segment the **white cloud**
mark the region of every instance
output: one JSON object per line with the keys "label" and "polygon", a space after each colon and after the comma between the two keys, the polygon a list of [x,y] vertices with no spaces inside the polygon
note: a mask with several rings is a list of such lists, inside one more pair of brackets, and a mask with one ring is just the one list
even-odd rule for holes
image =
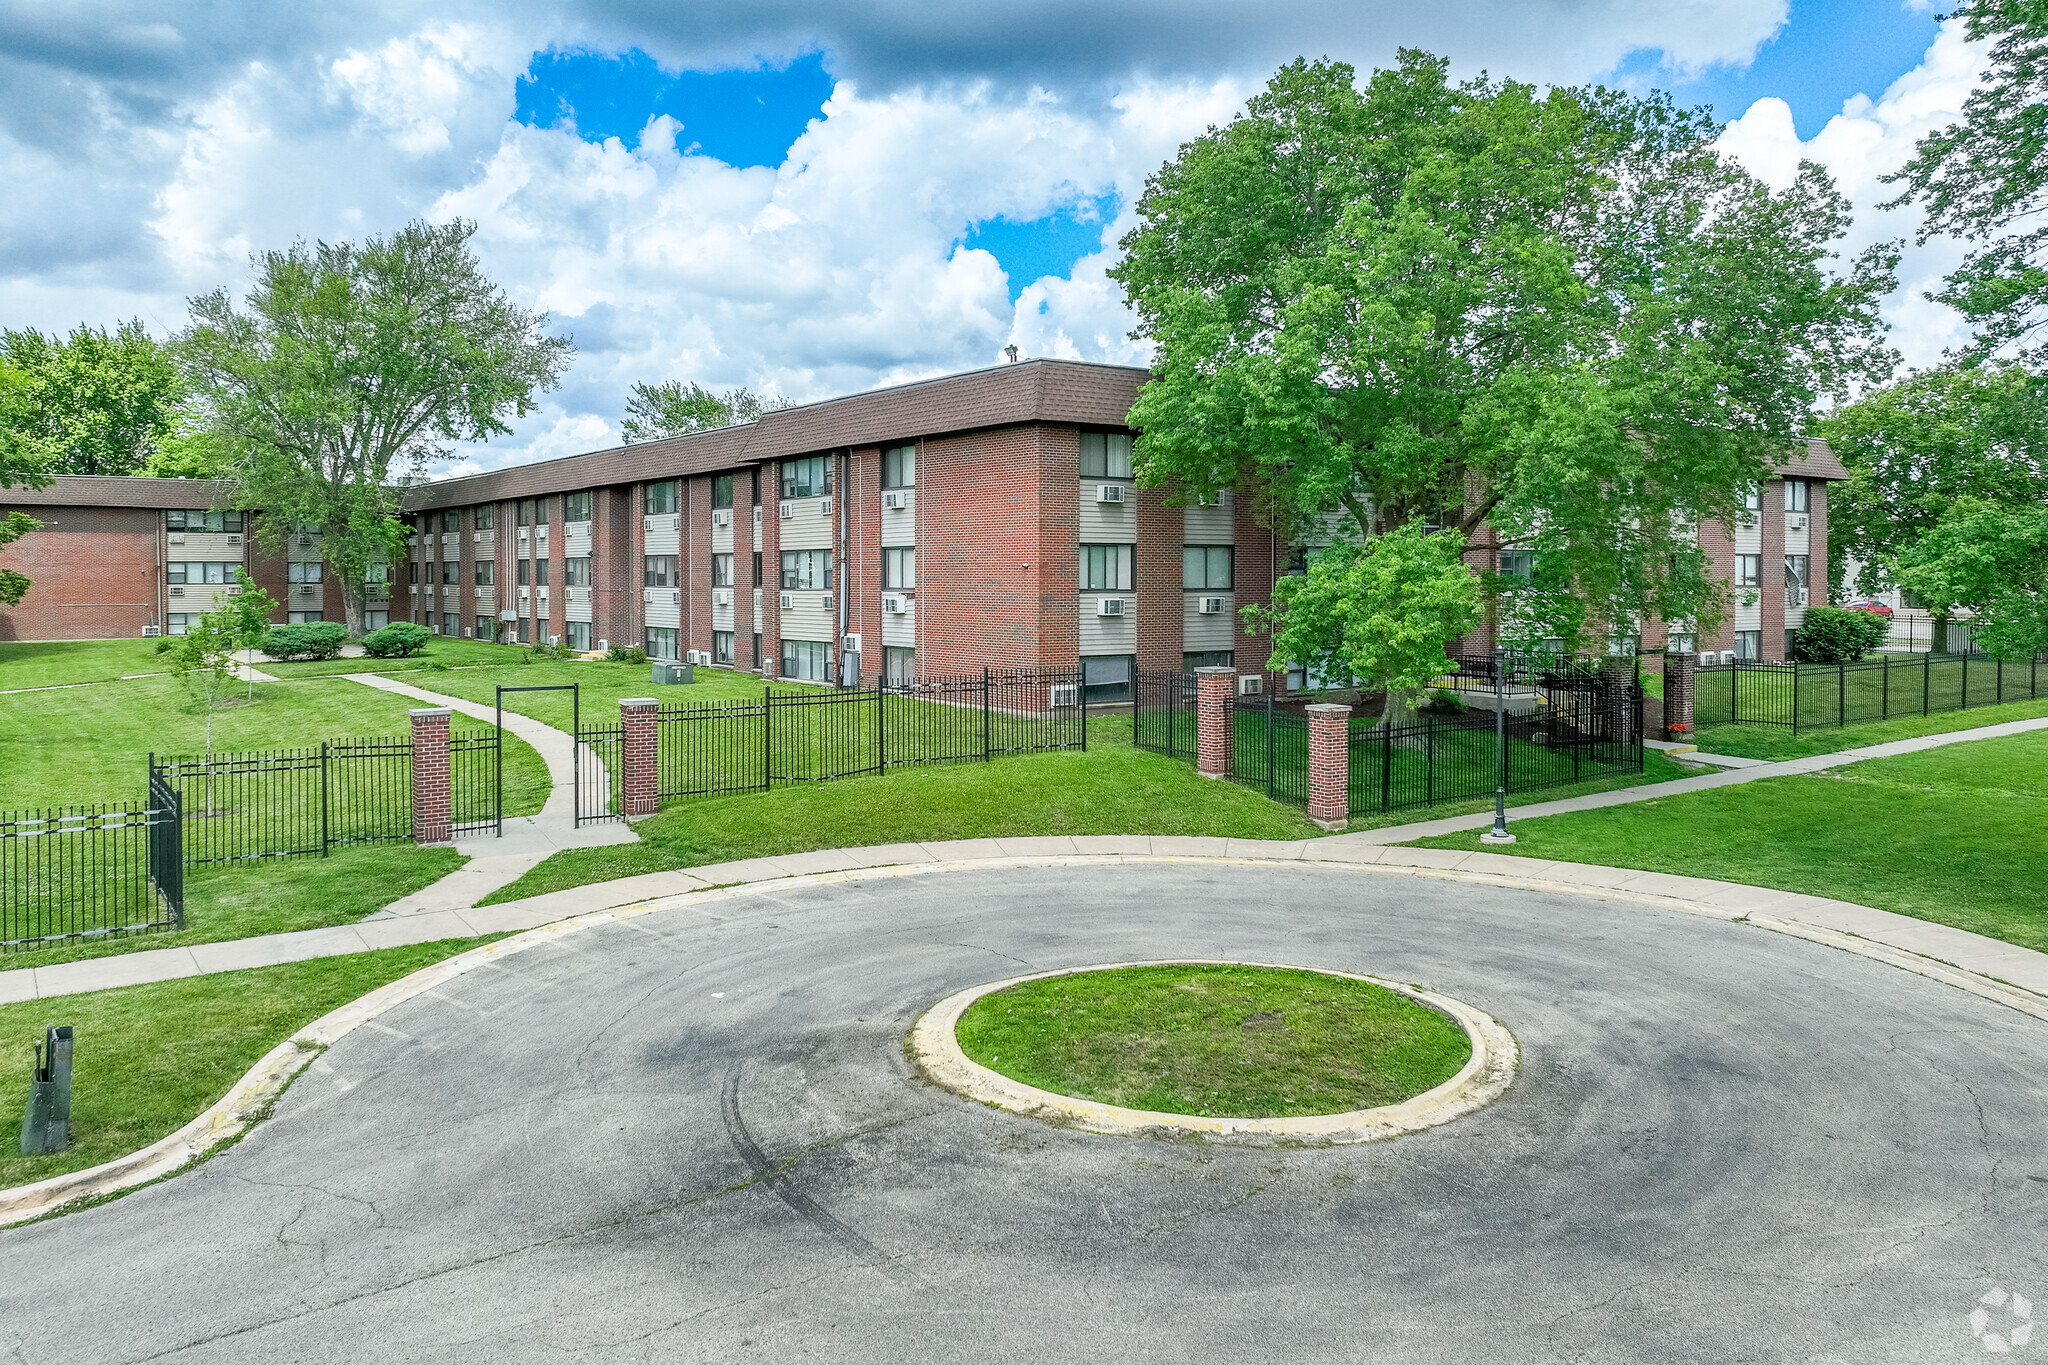
{"label": "white cloud", "polygon": [[1859,93],[1811,141],[1799,141],[1786,102],[1775,98],[1759,99],[1741,118],[1727,125],[1719,145],[1775,189],[1789,184],[1803,158],[1823,165],[1856,207],[1856,218],[1843,252],[1846,257],[1877,241],[1904,239],[1906,244],[1899,270],[1900,286],[1886,302],[1883,315],[1893,328],[1892,341],[1910,367],[1938,362],[1943,352],[1968,340],[1969,332],[1959,313],[1926,297],[1965,256],[1963,245],[1942,237],[1918,247],[1912,241],[1921,220],[1917,208],[1883,209],[1878,206],[1896,197],[1901,187],[1882,183],[1882,177],[1901,168],[1922,136],[1955,122],[1983,67],[1985,45],[1966,42],[1961,20],[1947,20],[1921,64],[1898,79],[1875,100]]}

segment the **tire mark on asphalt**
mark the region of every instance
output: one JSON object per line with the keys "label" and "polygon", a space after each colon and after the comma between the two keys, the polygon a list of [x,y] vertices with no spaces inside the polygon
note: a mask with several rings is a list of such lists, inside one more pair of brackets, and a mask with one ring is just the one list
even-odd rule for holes
{"label": "tire mark on asphalt", "polygon": [[757,1181],[768,1186],[792,1210],[899,1285],[910,1277],[896,1260],[832,1215],[793,1183],[788,1170],[771,1162],[752,1138],[741,1114],[739,1101],[740,1067],[735,1065],[721,1092],[721,1110],[724,1123],[735,1149],[753,1173]]}

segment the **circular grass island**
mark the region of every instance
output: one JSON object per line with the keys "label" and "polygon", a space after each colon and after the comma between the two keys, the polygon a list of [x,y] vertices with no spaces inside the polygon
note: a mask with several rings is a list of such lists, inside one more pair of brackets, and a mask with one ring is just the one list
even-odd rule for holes
{"label": "circular grass island", "polygon": [[1430,1126],[1487,1102],[1505,1089],[1517,1061],[1513,1039],[1493,1019],[1443,997],[1367,977],[1293,967],[1211,962],[1125,964],[1038,975],[966,990],[935,1006],[918,1025],[912,1043],[928,1074],[951,1089],[1003,1107],[1109,1133],[1168,1128],[1223,1134],[1315,1137],[1350,1142]]}

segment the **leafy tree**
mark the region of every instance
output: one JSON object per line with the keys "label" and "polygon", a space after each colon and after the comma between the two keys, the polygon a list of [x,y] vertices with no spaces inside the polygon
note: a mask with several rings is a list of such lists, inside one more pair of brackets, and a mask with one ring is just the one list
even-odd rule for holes
{"label": "leafy tree", "polygon": [[[16,405],[28,388],[28,379],[0,355],[0,490],[18,485],[36,489],[47,485],[50,479],[36,472],[41,463],[40,451],[24,435],[14,420]],[[0,517],[0,549],[42,526],[40,521],[20,511],[9,511]],[[33,581],[17,571],[0,568],[0,605],[15,606],[22,602]]]}
{"label": "leafy tree", "polygon": [[1796,632],[1794,652],[1795,661],[1813,663],[1839,663],[1856,661],[1870,650],[1878,647],[1888,635],[1889,622],[1875,613],[1828,606],[1810,607]]}
{"label": "leafy tree", "polygon": [[81,326],[65,338],[31,329],[0,331],[0,353],[26,380],[26,390],[8,405],[8,422],[38,452],[41,471],[54,474],[119,475],[139,473],[167,431],[183,392],[178,367],[168,348],[151,338],[138,319],[109,332]]}
{"label": "leafy tree", "polygon": [[212,766],[214,714],[230,683],[236,679],[239,670],[234,655],[241,646],[237,613],[234,604],[201,615],[189,623],[184,633],[174,637],[166,658],[173,673],[194,689],[206,706],[206,811],[214,810]]}
{"label": "leafy tree", "polygon": [[[270,628],[270,618],[278,608],[278,602],[255,583],[246,570],[238,566],[235,571],[240,593],[227,600],[226,609],[233,617],[233,628],[238,648],[245,651],[254,651],[262,648]],[[247,670],[248,700],[253,701],[254,668]]]}
{"label": "leafy tree", "polygon": [[2037,0],[1966,0],[1952,17],[1962,17],[1969,40],[1991,43],[1988,71],[1964,102],[1964,119],[1922,139],[1913,158],[1888,180],[1909,186],[1889,207],[1899,207],[1919,198],[1925,209],[1919,240],[1943,233],[1985,244],[1973,251],[1936,297],[1965,313],[1981,330],[1971,350],[1985,356],[2012,342],[2026,343],[2048,322],[2048,227],[2036,226],[1998,240],[1988,240],[2017,225],[2038,224],[2048,197],[2048,9]]}
{"label": "leafy tree", "polygon": [[228,476],[235,462],[236,452],[231,437],[207,427],[205,414],[188,405],[172,414],[171,423],[140,472],[153,477],[217,480]]}
{"label": "leafy tree", "polygon": [[1512,82],[1448,83],[1444,61],[1404,51],[1398,69],[1375,72],[1361,92],[1346,65],[1297,62],[1281,70],[1235,122],[1190,143],[1149,181],[1115,275],[1156,348],[1155,375],[1133,407],[1140,479],[1199,495],[1230,485],[1251,491],[1258,512],[1298,544],[1347,537],[1361,544],[1420,521],[1459,550],[1482,523],[1536,556],[1557,584],[1549,619],[1531,625],[1574,643],[1651,614],[1711,629],[1726,599],[1694,537],[1699,522],[1734,519],[1739,497],[1800,434],[1817,397],[1890,372],[1876,304],[1892,284],[1893,249],[1874,249],[1835,272],[1831,248],[1847,227],[1850,208],[1813,164],[1777,194],[1712,150],[1720,130],[1706,114],[1596,88],[1538,90]]}
{"label": "leafy tree", "polygon": [[693,382],[669,381],[659,384],[635,383],[622,426],[626,443],[631,444],[758,420],[764,413],[783,410],[793,406],[789,400],[773,396],[762,397],[741,386],[719,395]]}
{"label": "leafy tree", "polygon": [[1309,558],[1306,573],[1284,577],[1275,584],[1273,608],[1247,607],[1244,614],[1252,625],[1272,632],[1274,648],[1268,668],[1303,665],[1315,686],[1371,679],[1388,692],[1382,723],[1391,726],[1413,723],[1415,697],[1445,670],[1444,642],[1470,629],[1480,621],[1481,587],[1464,563],[1457,539],[1429,533],[1417,522],[1390,529],[1366,543],[1341,542]]}
{"label": "leafy tree", "polygon": [[416,221],[392,236],[262,253],[254,261],[258,280],[240,309],[224,289],[190,301],[194,320],[179,341],[210,431],[232,447],[236,505],[265,512],[256,524],[258,539],[276,549],[296,524],[318,528],[339,580],[349,635],[360,635],[368,566],[400,558],[406,527],[396,519],[398,485],[418,479],[428,462],[447,457],[449,443],[509,433],[504,419],[532,411],[535,392],[555,386],[571,350],[568,340],[544,335],[546,317],[518,307],[484,276],[469,244],[475,225],[461,221],[436,226]]}
{"label": "leafy tree", "polygon": [[[2009,501],[2016,505],[2048,506],[2048,410],[2039,381],[2016,364],[1988,364],[1981,366],[1946,366],[1908,376],[1836,411],[1819,426],[1851,473],[1849,482],[1830,489],[1829,522],[1833,578],[1853,591],[1876,592],[1893,586],[1900,558],[1926,536],[1958,499],[1974,496]],[[1851,585],[1842,571],[1845,557],[1858,561],[1857,581]]]}
{"label": "leafy tree", "polygon": [[2023,659],[2048,651],[2048,507],[2011,505],[1979,499],[1958,499],[1929,532],[1901,557],[1899,577],[1903,585],[1930,604],[1973,610],[1977,618],[1972,624],[1974,639],[1989,652],[2006,660]]}

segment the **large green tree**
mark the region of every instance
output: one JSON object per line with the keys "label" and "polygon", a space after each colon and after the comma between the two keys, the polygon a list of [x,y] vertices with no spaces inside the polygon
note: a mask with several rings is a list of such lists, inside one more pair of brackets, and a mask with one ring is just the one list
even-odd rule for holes
{"label": "large green tree", "polygon": [[361,634],[365,578],[372,565],[400,559],[406,528],[396,518],[398,489],[448,453],[450,443],[509,433],[506,418],[532,411],[535,393],[555,386],[571,350],[569,340],[546,335],[546,317],[519,307],[485,277],[469,244],[475,226],[460,220],[442,225],[415,222],[391,236],[263,253],[254,259],[257,281],[240,308],[224,289],[191,301],[192,321],[179,343],[210,429],[235,455],[228,470],[238,506],[262,510],[258,534],[276,546],[295,524],[315,527],[324,534],[324,553],[339,578],[348,630]]}
{"label": "large green tree", "polygon": [[80,326],[66,338],[32,329],[0,331],[0,355],[26,382],[6,406],[6,421],[22,446],[33,449],[41,471],[52,474],[119,475],[139,473],[169,429],[183,393],[178,368],[168,348],[150,337],[138,319],[122,324],[112,332]]}
{"label": "large green tree", "polygon": [[765,413],[792,407],[791,401],[773,396],[763,397],[742,386],[718,394],[695,383],[671,380],[656,384],[634,383],[622,427],[626,443],[631,444],[758,420]]}
{"label": "large green tree", "polygon": [[[28,378],[0,355],[0,490],[17,486],[36,488],[46,486],[50,479],[38,472],[42,464],[41,450],[24,436],[13,419],[17,404],[23,401],[29,387]],[[0,509],[0,549],[41,528],[42,522],[18,510]],[[0,605],[18,606],[32,585],[32,580],[16,570],[0,567]]]}
{"label": "large green tree", "polygon": [[2042,226],[2048,191],[2048,7],[2039,0],[1968,0],[1956,11],[1970,40],[1991,43],[1988,70],[1964,102],[1964,119],[1922,139],[1913,158],[1889,180],[1908,186],[1891,208],[1919,199],[1925,207],[1920,240],[1942,233],[1979,244],[1937,297],[1961,310],[1980,329],[1972,351],[1983,356],[2014,342],[2028,346],[2048,321],[2048,226]]}
{"label": "large green tree", "polygon": [[[1818,397],[1890,370],[1876,303],[1892,285],[1892,247],[1841,264],[1832,255],[1850,209],[1812,164],[1778,194],[1712,150],[1719,129],[1708,115],[1597,88],[1539,90],[1510,81],[1450,82],[1441,59],[1404,51],[1398,69],[1376,71],[1361,89],[1343,64],[1298,62],[1281,70],[1239,119],[1190,143],[1149,181],[1117,277],[1156,351],[1155,375],[1134,406],[1139,477],[1193,496],[1236,485],[1297,545],[1347,541],[1367,559],[1391,529],[1418,523],[1460,547],[1484,523],[1538,556],[1554,611],[1531,628],[1577,640],[1651,615],[1711,625],[1725,604],[1693,533],[1698,523],[1737,516],[1740,496],[1799,436]],[[1353,579],[1425,604],[1398,576],[1360,572]],[[1435,574],[1431,561],[1403,553],[1418,573]]]}
{"label": "large green tree", "polygon": [[1945,614],[1957,607],[1973,611],[1972,636],[1979,646],[2004,659],[2025,659],[2048,651],[2048,508],[1964,497],[1949,507],[1934,527],[1902,555],[1898,571],[1902,584]]}
{"label": "large green tree", "polygon": [[[1931,532],[1957,500],[1972,497],[2006,501],[2016,507],[2048,507],[2048,407],[2040,381],[2017,364],[1949,365],[1907,376],[1834,411],[1820,426],[1851,474],[1848,482],[1830,489],[1829,517],[1831,578],[1853,591],[1876,592],[1896,585],[1900,560]],[[1854,583],[1845,576],[1845,559],[1857,562]]]}

